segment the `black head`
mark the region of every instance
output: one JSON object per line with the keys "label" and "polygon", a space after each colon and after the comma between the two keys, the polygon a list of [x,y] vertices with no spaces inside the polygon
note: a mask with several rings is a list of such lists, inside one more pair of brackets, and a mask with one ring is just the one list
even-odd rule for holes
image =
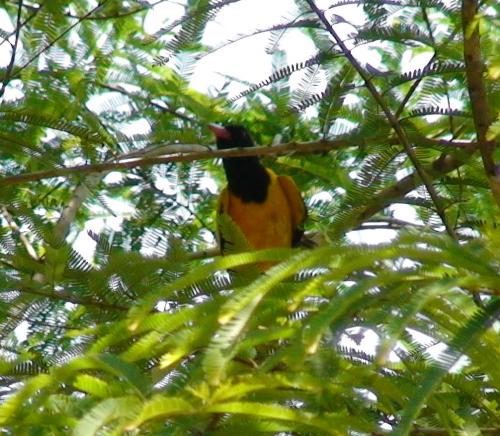
{"label": "black head", "polygon": [[[270,181],[270,177],[267,171],[260,163],[258,157],[254,156],[249,156],[245,157],[230,157],[222,159],[230,192],[246,202],[253,202],[262,203],[267,198],[267,192]],[[245,147],[253,147],[254,143],[249,133],[245,127],[230,124],[222,126],[214,124],[208,125],[216,137],[217,148],[221,150],[232,148]]]}
{"label": "black head", "polygon": [[217,148],[222,150],[225,149],[243,147],[253,147],[254,143],[247,129],[243,126],[230,124],[222,126],[214,124],[210,124],[208,127],[210,128],[216,137]]}

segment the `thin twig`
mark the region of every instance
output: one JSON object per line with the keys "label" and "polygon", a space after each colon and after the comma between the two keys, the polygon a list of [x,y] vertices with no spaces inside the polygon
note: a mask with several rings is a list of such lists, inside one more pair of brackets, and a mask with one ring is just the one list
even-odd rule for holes
{"label": "thin twig", "polygon": [[184,120],[190,122],[195,122],[195,119],[183,114],[176,111],[172,109],[167,106],[163,106],[159,104],[154,102],[148,98],[141,95],[137,93],[134,93],[127,91],[121,87],[117,86],[114,86],[97,82],[97,85],[103,88],[111,91],[120,93],[132,99],[134,98],[138,98],[159,109],[160,111],[172,114],[176,117]]}
{"label": "thin twig", "polygon": [[209,258],[217,256],[221,254],[221,252],[219,246],[213,246],[203,250],[189,253],[187,256],[189,260],[197,260]]}
{"label": "thin twig", "polygon": [[14,35],[18,28],[20,30],[32,20],[44,6],[42,3],[38,8],[33,8],[35,9],[33,13],[24,21],[19,25],[21,26],[16,26],[16,29],[9,34],[2,38],[1,43],[0,41],[0,46],[4,44],[2,43],[8,42],[8,39],[13,35]]}
{"label": "thin twig", "polygon": [[323,12],[318,8],[313,0],[306,0],[311,8],[318,16],[323,23],[325,27],[332,36],[346,57],[357,71],[364,81],[367,88],[384,113],[391,126],[400,140],[402,146],[404,147],[405,151],[430,195],[435,205],[437,212],[445,226],[447,232],[453,239],[457,238],[453,229],[449,224],[439,198],[432,184],[432,180],[426,172],[424,168],[419,162],[415,153],[408,139],[404,130],[372,82],[369,76],[361,66],[341,39],[337,34]]}
{"label": "thin twig", "polygon": [[109,303],[103,301],[99,301],[88,299],[81,298],[66,292],[61,291],[59,292],[47,292],[30,288],[25,287],[17,289],[21,293],[31,294],[47,298],[58,301],[62,301],[80,305],[87,306],[96,307],[102,309],[108,309],[122,311],[127,311],[129,308],[120,305]]}
{"label": "thin twig", "polygon": [[98,3],[96,7],[83,16],[77,21],[66,29],[53,40],[34,55],[23,65],[18,69],[17,69],[15,74],[10,78],[14,78],[19,76],[20,72],[26,68],[35,60],[41,55],[48,50],[53,46],[75,27],[103,6],[109,0],[103,0]]}
{"label": "thin twig", "polygon": [[[98,15],[91,17],[85,18],[88,20],[102,20],[119,19],[127,17],[147,10],[151,10],[156,5],[170,0],[160,0],[153,3],[147,4],[146,6],[140,7],[126,11],[122,12],[117,12],[113,14],[109,15]],[[72,13],[65,13],[64,15],[70,18],[82,20],[81,16],[70,14]]]}
{"label": "thin twig", "polygon": [[[398,118],[404,109],[409,100],[420,84],[424,77],[421,77],[414,81],[395,113],[395,117]],[[435,48],[435,42],[430,23],[424,4],[421,7],[424,20],[425,21],[434,50],[434,54],[423,69],[429,67],[434,61],[437,57],[437,52]]]}
{"label": "thin twig", "polygon": [[[419,78],[413,82],[409,90],[406,94],[395,113],[395,117],[398,118],[401,114],[406,106],[406,105],[422,81],[424,77]],[[436,52],[428,62],[423,69],[425,70],[425,68],[429,67],[434,61],[437,56]]]}
{"label": "thin twig", "polygon": [[194,18],[201,13],[206,13],[212,10],[216,10],[235,2],[242,1],[240,0],[222,0],[212,5],[208,4],[206,7],[201,10],[199,9],[195,9],[194,12],[188,12],[179,19],[175,21],[167,26],[158,30],[152,37],[156,40],[163,35],[173,30],[174,28],[187,22]]}
{"label": "thin twig", "polygon": [[6,311],[0,310],[0,314],[3,316],[21,321],[24,321],[29,323],[32,325],[46,327],[54,329],[69,330],[75,330],[79,327],[72,327],[64,324],[60,325],[34,320],[29,318],[29,317],[13,314]]}
{"label": "thin twig", "polygon": [[495,164],[494,156],[495,146],[495,140],[487,140],[487,133],[492,120],[490,109],[488,104],[486,90],[483,78],[483,73],[485,69],[481,54],[478,13],[478,4],[477,0],[463,0],[462,5],[462,17],[464,48],[464,56],[469,96],[471,103],[475,128],[477,136],[477,140],[481,154],[484,169],[489,181],[493,197],[500,208],[500,166]]}
{"label": "thin twig", "polygon": [[[400,105],[395,113],[397,119],[406,106],[406,105],[424,78],[425,77],[420,77],[414,81],[411,86]],[[452,41],[454,41],[457,32],[455,29],[449,36],[445,42],[441,44],[440,49],[442,49],[448,44]],[[424,71],[437,59],[438,55],[436,46],[434,47],[435,51],[432,57],[422,69]],[[424,8],[424,20],[426,20],[427,27],[431,32],[430,22],[427,17],[427,14]],[[435,41],[432,33],[430,35],[431,41]]]}
{"label": "thin twig", "polygon": [[306,19],[298,21],[298,17],[291,21],[286,23],[275,25],[260,29],[253,30],[251,33],[241,34],[238,35],[232,39],[226,40],[214,47],[212,47],[206,52],[202,53],[196,58],[199,60],[231,45],[239,42],[245,39],[250,38],[263,33],[272,32],[279,30],[287,30],[291,28],[308,28],[313,27],[314,22]]}
{"label": "thin twig", "polygon": [[4,77],[0,91],[0,98],[2,98],[5,92],[7,86],[11,78],[11,74],[14,66],[16,55],[19,38],[20,31],[21,27],[21,15],[23,3],[23,0],[19,0],[17,19],[15,33],[15,39],[14,43],[12,47],[12,51],[11,58]]}
{"label": "thin twig", "polygon": [[[357,227],[352,229],[352,231],[373,230],[378,229],[395,230],[401,228],[410,226],[417,227],[425,227],[422,225],[392,218],[382,217],[380,218],[376,218],[362,223]],[[186,255],[189,260],[198,260],[210,258],[221,255],[221,251],[219,245],[213,245],[203,250],[191,252]],[[321,238],[321,242],[317,243],[318,239],[322,237],[320,232],[310,231],[312,232],[306,232],[305,238],[312,240],[316,244],[313,246],[321,246],[325,243]]]}
{"label": "thin twig", "polygon": [[[119,19],[127,17],[150,9],[150,6],[144,6],[146,7],[141,7],[120,13],[109,15],[98,15],[91,17],[85,18],[88,20],[104,20]],[[82,18],[81,16],[70,14],[72,13],[67,13],[64,15],[70,18],[81,20]]]}
{"label": "thin twig", "polygon": [[461,148],[466,149],[472,151],[477,147],[477,143],[468,141],[453,141],[441,139],[425,138],[420,138],[415,140],[415,142],[419,142],[423,144],[430,145],[437,145],[445,147],[454,148]]}

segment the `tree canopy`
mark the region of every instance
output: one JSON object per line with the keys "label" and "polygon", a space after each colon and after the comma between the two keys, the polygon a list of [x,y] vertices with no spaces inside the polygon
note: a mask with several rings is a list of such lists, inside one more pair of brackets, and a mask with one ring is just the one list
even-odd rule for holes
{"label": "tree canopy", "polygon": [[[0,84],[0,427],[5,434],[81,435],[134,434],[258,434],[405,435],[500,434],[499,272],[500,268],[500,154],[497,146],[500,67],[495,43],[498,39],[496,3],[473,0],[295,1],[272,26],[230,36],[218,45],[207,44],[204,34],[224,14],[251,0],[124,1],[100,0],[0,1]],[[220,157],[256,155],[277,173],[293,176],[305,198],[309,212],[306,234],[318,243],[313,249],[272,249],[219,256],[214,235],[217,192],[225,183]],[[265,34],[272,73],[253,84],[228,75],[216,92],[200,92],[192,86],[192,74],[204,59]],[[261,147],[216,151],[208,123],[229,121],[247,126]],[[316,54],[290,64],[282,44],[291,32],[302,32],[316,48]],[[157,33],[148,33],[144,22],[162,7],[173,3],[183,11],[178,17],[167,17]],[[222,220],[223,232],[238,232],[229,220]],[[360,26],[351,24],[354,9],[365,22]],[[255,263],[276,262],[263,274]],[[418,59],[426,61],[414,70],[407,68]]]}

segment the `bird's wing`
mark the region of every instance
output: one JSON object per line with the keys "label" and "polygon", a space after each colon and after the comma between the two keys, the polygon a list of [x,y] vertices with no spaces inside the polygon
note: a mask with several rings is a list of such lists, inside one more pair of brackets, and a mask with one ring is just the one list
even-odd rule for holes
{"label": "bird's wing", "polygon": [[217,238],[221,254],[224,250],[224,246],[226,241],[224,240],[219,223],[220,223],[220,218],[222,214],[227,214],[229,207],[229,198],[228,189],[226,186],[221,192],[219,196],[218,201],[216,212],[217,228]]}
{"label": "bird's wing", "polygon": [[299,242],[304,232],[303,229],[303,224],[307,217],[307,210],[304,201],[298,188],[294,181],[291,177],[281,175],[277,177],[277,179],[287,199],[290,208],[292,220],[292,225],[294,234],[292,236],[292,246],[296,246]]}

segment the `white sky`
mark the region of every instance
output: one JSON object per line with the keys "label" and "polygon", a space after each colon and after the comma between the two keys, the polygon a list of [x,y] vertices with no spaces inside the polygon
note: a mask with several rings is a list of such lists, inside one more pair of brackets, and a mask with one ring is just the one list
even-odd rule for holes
{"label": "white sky", "polygon": [[[265,49],[268,44],[270,34],[266,32],[237,42],[207,56],[198,62],[191,84],[194,88],[204,92],[219,88],[225,81],[219,72],[252,83],[257,83],[272,74],[271,55],[266,53]],[[296,8],[293,0],[242,0],[222,8],[215,19],[208,24],[203,41],[206,45],[214,47],[239,35],[251,33],[257,29],[264,29],[274,25],[290,21],[298,16]],[[279,48],[287,53],[288,64],[304,61],[316,53],[316,48],[309,38],[296,28],[287,32],[280,41]],[[183,7],[172,3],[159,3],[148,15],[145,22],[146,32],[154,33],[163,27],[166,20],[170,21],[179,18],[183,12]],[[359,25],[364,21],[361,6],[346,6],[334,9],[337,14],[348,11],[346,15],[352,23]],[[354,29],[350,26],[342,23],[335,28],[343,38]],[[232,83],[229,89],[235,94],[247,88],[243,85]],[[364,48],[356,49],[356,55],[361,58],[366,52]],[[332,2],[320,0],[316,3],[321,7],[326,7]],[[377,65],[381,57],[372,54],[371,62]]]}

